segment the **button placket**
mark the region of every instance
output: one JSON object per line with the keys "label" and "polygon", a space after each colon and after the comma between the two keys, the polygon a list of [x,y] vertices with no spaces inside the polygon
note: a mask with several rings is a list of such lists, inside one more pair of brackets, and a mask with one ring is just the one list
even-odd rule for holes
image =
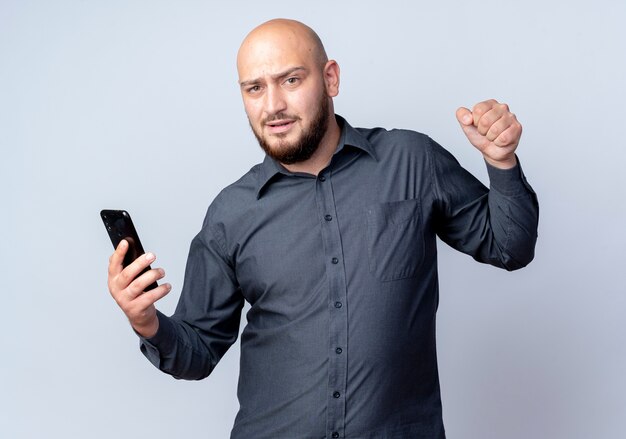
{"label": "button placket", "polygon": [[326,264],[328,283],[329,312],[328,379],[327,418],[326,437],[343,437],[345,424],[345,398],[347,370],[347,355],[338,355],[343,351],[339,346],[347,347],[347,316],[346,297],[346,282],[343,262],[343,251],[332,186],[332,176],[329,172],[317,177],[316,188],[317,207],[320,216],[322,236],[326,258]]}

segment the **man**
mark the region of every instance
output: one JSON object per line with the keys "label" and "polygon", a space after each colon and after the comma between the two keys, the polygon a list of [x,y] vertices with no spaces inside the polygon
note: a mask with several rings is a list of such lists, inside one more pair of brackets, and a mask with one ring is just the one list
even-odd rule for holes
{"label": "man", "polygon": [[237,59],[240,87],[251,128],[267,155],[264,161],[219,194],[209,208],[202,230],[192,241],[182,293],[174,316],[166,318],[153,305],[170,291],[168,283],[144,293],[145,287],[164,276],[163,269],[154,269],[134,279],[156,257],[149,253],[122,270],[127,244],[122,242],[109,261],[109,290],[141,338],[141,351],[160,369],[181,379],[204,379],[237,337],[243,300],[251,304],[241,342],[241,366],[238,393],[240,407],[231,436],[235,438],[444,438],[435,344],[435,316],[438,302],[436,236],[480,261],[513,270],[528,264],[533,257],[537,223],[537,202],[520,169],[515,153],[522,128],[507,106],[492,100],[456,111],[462,129],[487,162],[491,191],[460,167],[454,158],[427,136],[406,130],[356,129],[334,112],[332,99],[339,91],[339,66],[328,58],[317,35],[304,24],[288,20],[272,20],[253,30],[243,41]]}

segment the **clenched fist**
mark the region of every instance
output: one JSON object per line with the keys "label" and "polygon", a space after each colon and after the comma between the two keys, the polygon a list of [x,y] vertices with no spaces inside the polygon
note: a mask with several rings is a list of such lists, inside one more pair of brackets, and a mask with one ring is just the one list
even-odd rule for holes
{"label": "clenched fist", "polygon": [[459,108],[456,112],[456,116],[467,138],[483,155],[486,161],[493,166],[503,169],[513,168],[517,163],[515,154],[522,132],[522,126],[507,105],[492,99],[477,104],[470,110],[464,107]]}

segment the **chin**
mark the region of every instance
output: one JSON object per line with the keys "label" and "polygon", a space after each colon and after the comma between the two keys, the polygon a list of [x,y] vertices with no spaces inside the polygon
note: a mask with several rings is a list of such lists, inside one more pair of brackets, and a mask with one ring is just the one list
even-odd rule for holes
{"label": "chin", "polygon": [[280,151],[289,150],[293,148],[297,144],[299,140],[298,136],[291,135],[287,134],[275,134],[266,136],[264,140],[270,147],[274,151]]}
{"label": "chin", "polygon": [[288,154],[292,153],[295,148],[293,144],[289,143],[290,144],[276,145],[272,144],[270,145],[270,149],[273,154],[280,155]]}

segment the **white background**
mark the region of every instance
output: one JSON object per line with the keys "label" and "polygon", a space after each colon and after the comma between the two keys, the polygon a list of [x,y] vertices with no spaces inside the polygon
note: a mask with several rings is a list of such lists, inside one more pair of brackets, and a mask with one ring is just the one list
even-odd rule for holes
{"label": "white background", "polygon": [[480,265],[440,244],[441,301],[438,316],[438,348],[446,429],[450,439],[531,439],[622,438],[626,430],[626,397],[625,178],[624,104],[626,100],[626,4],[622,1],[430,1],[211,2],[207,1],[52,1],[0,0],[0,435],[4,438],[227,438],[237,409],[236,392],[239,345],[233,346],[210,378],[201,382],[181,382],[159,372],[139,354],[137,340],[106,290],[106,264],[112,248],[98,215],[101,208],[123,208],[131,211],[145,246],[156,253],[175,290],[159,304],[164,313],[172,313],[179,294],[189,242],[200,227],[206,208],[217,193],[263,158],[249,129],[236,82],[235,53],[249,29],[268,19],[281,16],[299,19],[316,29],[343,71],[336,111],[356,126],[402,127],[425,132],[445,146],[473,173],[486,182],[483,160],[464,137],[455,120],[455,109],[492,97],[508,102],[525,127],[518,155],[541,201],[540,232],[535,261],[523,271],[508,273]]}

